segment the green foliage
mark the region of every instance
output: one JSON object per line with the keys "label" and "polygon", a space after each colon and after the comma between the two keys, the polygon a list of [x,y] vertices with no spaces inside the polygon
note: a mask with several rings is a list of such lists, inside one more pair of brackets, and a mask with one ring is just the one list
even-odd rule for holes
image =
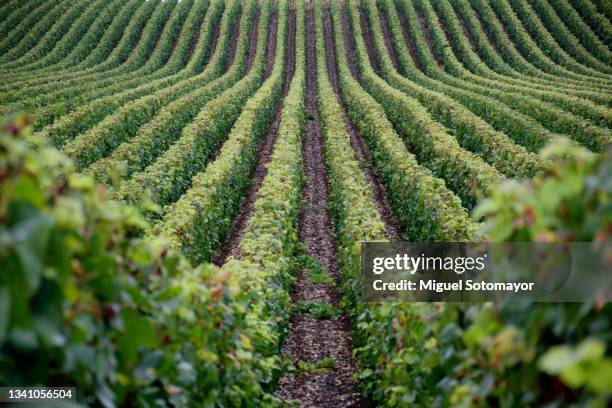
{"label": "green foliage", "polygon": [[[290,303],[290,288],[301,269],[309,284],[340,285],[343,309],[351,317],[358,384],[377,406],[608,406],[612,398],[611,311],[609,304],[368,304],[361,301],[360,241],[386,241],[385,227],[370,184],[353,149],[348,118],[365,142],[375,176],[382,182],[405,239],[416,242],[474,240],[484,236],[495,241],[589,242],[611,251],[611,154],[594,154],[576,147],[579,143],[598,153],[610,146],[612,120],[609,5],[603,0],[450,0],[363,0],[302,2],[238,0],[6,1],[0,7],[0,113],[32,109],[34,134],[23,117],[11,119],[0,139],[0,385],[76,385],[79,403],[90,406],[281,406],[271,393],[282,370],[297,375],[328,373],[336,367],[334,359],[288,362],[278,356],[292,314],[302,313],[318,319],[336,318],[341,311],[322,302]],[[338,281],[302,250],[298,231],[302,182],[302,138],[305,121],[320,120],[340,272]],[[190,264],[209,260],[222,244],[250,183],[261,139],[279,105],[283,105],[274,151],[236,251],[221,268]],[[305,7],[315,8],[317,112],[305,110]],[[283,94],[290,3],[296,9],[296,70],[285,98]],[[274,12],[278,20],[275,60],[270,77],[264,81],[270,22]],[[256,56],[249,72],[244,73],[256,15],[259,20]],[[235,56],[228,68],[231,37],[240,20]],[[140,203],[140,209],[104,198],[108,196]],[[380,19],[384,19],[393,41],[386,45]],[[561,134],[574,140],[549,146]],[[110,192],[90,178],[114,184]],[[62,147],[75,163],[47,145]],[[529,181],[505,181],[505,177],[532,177]],[[357,64],[354,78],[347,56]],[[477,206],[473,220],[465,211]]]}
{"label": "green foliage", "polygon": [[[524,305],[499,307],[474,305],[469,307],[440,304],[389,304],[375,305],[361,303],[358,241],[366,240],[384,240],[384,233],[370,227],[380,220],[378,215],[356,215],[356,208],[366,207],[367,199],[363,197],[360,205],[340,206],[336,204],[342,197],[351,196],[345,186],[342,194],[330,195],[339,240],[345,293],[344,303],[353,319],[355,354],[360,369],[358,377],[365,393],[382,406],[523,406],[549,402],[554,403],[586,402],[601,403],[601,398],[584,387],[577,393],[561,386],[557,393],[548,393],[552,379],[542,374],[538,368],[538,362],[552,344],[572,343],[589,337],[609,339],[609,308],[598,305],[557,305],[543,306]],[[331,4],[339,66],[341,89],[350,112],[353,108],[343,82],[351,80],[344,58],[339,13],[335,4]],[[321,10],[315,6],[317,36],[322,37]],[[332,181],[341,173],[328,163],[329,176]],[[513,200],[505,196],[497,201],[513,209]],[[555,165],[541,178],[560,171]],[[325,124],[324,102],[320,102],[321,118]],[[571,146],[567,146],[559,149],[565,158]],[[540,159],[556,163],[555,157],[548,155]],[[359,129],[359,115],[351,116]],[[431,240],[434,235],[425,235],[424,240]],[[567,180],[560,173],[557,181]],[[406,228],[406,219],[399,219]],[[325,76],[323,67],[318,75]],[[500,186],[493,195],[505,188]]]}
{"label": "green foliage", "polygon": [[443,181],[432,176],[430,171],[420,166],[414,156],[408,152],[404,143],[397,134],[392,125],[387,119],[383,110],[370,95],[366,93],[352,77],[348,67],[340,20],[340,9],[331,4],[334,25],[335,45],[338,64],[340,89],[348,109],[348,113],[357,129],[368,144],[377,171],[389,194],[389,199],[395,210],[396,215],[406,230],[406,238],[412,240],[428,239],[439,240],[462,240],[471,235],[474,227],[469,220],[458,198],[446,188]]}
{"label": "green foliage", "polygon": [[[593,404],[604,404],[610,397],[609,381],[611,360],[604,355],[605,347],[604,339],[609,339],[612,332],[609,319],[610,307],[606,304],[580,304],[518,305],[506,304],[493,309],[472,309],[471,324],[465,332],[464,340],[477,347],[490,342],[497,345],[499,351],[514,369],[508,373],[519,372],[524,374],[513,377],[512,385],[517,389],[530,390],[525,395],[547,400],[589,402]],[[529,242],[591,242],[607,252],[612,246],[609,233],[612,222],[610,207],[612,192],[609,184],[612,160],[609,153],[605,155],[596,155],[584,150],[561,143],[550,146],[541,153],[544,158],[554,161],[556,165],[546,173],[528,182],[508,182],[475,210],[475,217],[486,217],[485,230],[494,241]],[[550,376],[558,376],[565,385],[579,391],[577,395],[565,389],[556,396],[529,385],[529,381],[546,382],[546,378],[537,374],[538,367]],[[523,348],[523,357],[516,351]]]}
{"label": "green foliage", "polygon": [[610,51],[588,26],[588,25],[580,16],[577,11],[573,8],[569,2],[561,0],[549,0],[548,2],[558,16],[571,31],[584,47],[588,49],[592,54],[600,59],[609,63],[612,56]]}
{"label": "green foliage", "polygon": [[[431,53],[427,52],[427,44],[417,25],[414,9],[401,1],[397,11],[392,0],[385,0],[382,4],[383,11],[387,14],[387,20],[389,24],[402,74],[414,82],[420,84],[427,89],[435,91],[457,100],[466,108],[487,122],[496,130],[504,133],[514,141],[530,151],[536,151],[555,135],[530,118],[513,110],[489,97],[463,89],[451,86],[442,81],[433,80],[419,70],[416,65],[417,61],[413,59],[403,39],[402,31],[398,19],[398,12],[405,13],[411,17],[406,20],[411,34],[415,33],[413,39],[420,63],[424,66],[424,70],[433,76],[436,72],[436,63]],[[472,27],[481,27],[477,17],[473,15],[473,20],[465,19],[473,23]],[[407,87],[405,81],[393,85],[406,92]],[[440,121],[444,122],[449,120],[442,111]],[[469,3],[462,6],[471,10]],[[488,41],[484,32],[482,41]],[[479,149],[487,149],[481,145]],[[472,29],[470,33],[476,33]]]}
{"label": "green foliage", "polygon": [[612,24],[605,15],[599,13],[594,3],[590,1],[582,0],[568,0],[571,5],[580,13],[582,17],[609,48],[612,44]]}
{"label": "green foliage", "polygon": [[306,314],[318,320],[335,319],[340,313],[340,311],[329,304],[318,301],[304,301],[293,304],[291,312],[293,315],[298,314]]}
{"label": "green foliage", "polygon": [[40,7],[44,0],[35,1],[24,3],[17,1],[13,1],[5,2],[0,10],[0,35],[4,37],[10,34],[12,29],[16,26],[19,21],[23,21],[27,15],[31,13],[35,10]]}
{"label": "green foliage", "polygon": [[556,143],[544,149],[541,154],[544,158],[558,163],[545,174],[535,178],[527,183],[509,182],[493,194],[479,206],[475,212],[475,217],[484,217],[488,219],[484,232],[493,241],[505,241],[514,242],[527,241],[550,242],[566,242],[570,241],[587,242],[594,241],[604,243],[609,239],[612,212],[610,211],[612,192],[609,182],[612,171],[612,160],[610,153],[603,155],[596,155],[585,150],[573,147],[565,143]]}
{"label": "green foliage", "polygon": [[23,117],[7,123],[0,139],[0,166],[4,178],[0,198],[0,262],[3,266],[0,283],[0,385],[76,385],[80,403],[106,406],[131,405],[183,406],[194,400],[207,404],[254,406],[262,399],[271,401],[260,386],[270,380],[273,361],[258,356],[251,341],[256,332],[250,331],[245,314],[248,301],[237,280],[210,266],[193,267],[180,256],[167,249],[163,242],[134,238],[138,231],[149,228],[137,209],[102,199],[105,190],[89,177],[75,173],[73,164],[39,137],[32,135]]}
{"label": "green foliage", "polygon": [[603,395],[608,395],[612,394],[612,358],[604,356],[606,345],[600,340],[588,338],[584,340],[574,348],[569,346],[559,346],[551,347],[541,358],[539,362],[540,369],[550,375],[559,376],[563,382],[573,388],[579,388],[584,386],[588,390]]}
{"label": "green foliage", "polygon": [[[94,1],[88,5],[86,9],[78,17],[71,21],[68,31],[54,44],[50,52],[43,56],[35,60],[27,61],[28,69],[32,68],[43,67],[54,64],[68,56],[73,51],[82,51],[78,48],[85,48],[84,51],[89,52],[93,47],[99,38],[93,37],[93,38],[86,35],[93,23],[96,29],[94,21],[98,19],[103,20],[112,16],[106,11],[110,6],[111,10],[119,5],[113,2]],[[83,46],[82,40],[86,40],[85,46]]]}
{"label": "green foliage", "polygon": [[[63,6],[56,4],[53,8],[46,13],[44,17],[40,18],[34,26],[30,27],[30,29],[20,40],[14,47],[6,51],[7,52],[0,57],[0,61],[4,62],[9,61],[13,58],[17,58],[25,53],[30,49],[35,46],[61,14],[63,10],[67,10],[69,4],[64,4]],[[16,17],[17,13],[14,13],[3,21],[3,28],[7,28],[12,23],[13,29],[17,23],[11,21],[11,17]],[[4,41],[11,41],[11,32],[5,37]],[[19,17],[19,21],[24,21],[24,15]],[[21,9],[21,12],[26,12],[28,7]],[[33,5],[33,3],[28,2],[27,5]],[[32,10],[27,10],[29,14]],[[31,13],[35,16],[37,13]]]}
{"label": "green foliage", "polygon": [[[572,90],[570,95],[539,91],[532,91],[526,86],[509,86],[469,72],[455,56],[431,6],[428,2],[417,1],[413,3],[398,1],[398,8],[405,14],[421,62],[426,73],[438,81],[427,80],[429,86],[439,89],[448,96],[458,97],[465,106],[481,117],[485,117],[497,130],[502,130],[520,143],[528,147],[534,142],[538,143],[536,150],[543,147],[541,137],[551,138],[550,132],[557,132],[567,135],[594,150],[601,151],[610,143],[610,134],[603,126],[609,126],[611,117],[609,110],[592,102],[576,97],[577,90]],[[433,45],[431,49],[419,25],[419,15],[424,18]],[[495,19],[491,6],[479,3],[476,7],[491,18]],[[607,103],[606,91],[602,88],[603,103]],[[410,70],[400,58],[404,70]],[[451,32],[458,36],[457,30]],[[388,20],[394,25],[393,18]],[[396,38],[395,44],[401,44]],[[602,126],[594,126],[597,122]]]}
{"label": "green foliage", "polygon": [[[277,361],[282,339],[287,333],[290,305],[289,290],[297,270],[296,257],[299,249],[298,220],[300,206],[302,178],[301,155],[301,141],[304,125],[305,59],[304,41],[305,29],[304,8],[298,4],[296,15],[296,68],[283,107],[277,139],[271,159],[267,166],[268,172],[258,192],[252,215],[247,223],[239,243],[236,257],[230,257],[223,268],[242,282],[251,300],[247,313],[247,322],[257,336],[252,339],[256,349],[266,356],[273,356]],[[279,30],[283,31],[283,22],[287,17],[287,1],[279,3]],[[273,375],[279,375],[281,367],[278,363]]]}
{"label": "green foliage", "polygon": [[[152,103],[157,106],[162,102],[168,102],[183,94],[194,90],[220,75],[224,63],[231,31],[230,27],[238,7],[228,7],[226,14],[221,21],[222,29],[220,33],[219,45],[210,63],[203,72],[191,78],[181,80],[181,76],[177,74],[151,81],[151,78],[141,79],[142,85],[124,90],[125,83],[112,88],[113,94],[99,98],[84,105],[61,117],[50,125],[43,128],[40,132],[47,137],[51,138],[56,146],[60,147],[71,141],[80,134],[83,141],[78,142],[80,148],[71,147],[78,153],[82,153],[91,150],[92,146],[84,141],[94,141],[103,140],[106,134],[102,128],[107,127],[116,131],[122,131],[124,140],[131,136],[136,121],[128,120],[129,126],[120,121],[130,119],[131,115],[140,118],[140,123],[149,117],[138,112],[142,107]],[[203,24],[201,38],[206,43],[201,49],[206,52],[214,30],[212,26],[217,20],[223,8],[219,2],[214,2],[211,6]],[[151,93],[158,97],[145,97]],[[85,163],[91,162],[93,158],[88,158]],[[98,123],[95,130],[89,129]],[[100,153],[91,156],[97,157]],[[112,115],[118,109],[120,110]]]}
{"label": "green foliage", "polygon": [[[210,73],[206,72],[201,75],[190,78],[172,86],[163,88],[153,93],[129,102],[124,105],[114,114],[103,120],[91,130],[81,134],[62,149],[69,157],[73,158],[80,168],[87,167],[96,161],[106,156],[119,145],[132,139],[141,127],[152,119],[166,105],[189,92],[201,87],[215,77],[219,70],[211,69]],[[198,2],[185,22],[185,29],[195,29],[206,2]],[[229,22],[236,12],[235,8],[229,15]],[[213,34],[211,28],[205,36],[209,37]],[[168,145],[160,143],[162,149]],[[180,38],[192,38],[189,36],[183,36]],[[216,14],[210,13],[215,18]],[[209,95],[210,100],[213,95]]]}
{"label": "green foliage", "polygon": [[[107,28],[112,24],[116,16],[122,16],[125,22],[130,16],[130,10],[134,10],[136,4],[129,2],[122,4],[114,2],[110,2],[104,9],[99,11],[84,32],[80,32],[76,44],[68,47],[65,56],[58,55],[54,58],[55,62],[43,61],[45,67],[53,65],[55,69],[59,69],[75,65],[79,65],[84,60],[91,55],[95,57],[97,53],[106,51],[110,52],[114,44],[110,39],[104,37],[105,43],[101,43]],[[123,16],[127,10],[127,16]],[[37,65],[41,62],[37,60]]]}
{"label": "green foliage", "polygon": [[[365,391],[386,406],[416,405],[473,406],[526,406],[548,403],[605,406],[610,397],[607,380],[610,358],[603,352],[612,332],[609,304],[519,304],[458,306],[450,304],[387,304],[375,307],[359,304],[359,286],[347,299],[356,318],[355,354],[362,367],[359,376]],[[531,181],[506,183],[476,210],[478,216],[485,216],[484,231],[498,240],[525,241],[546,239],[552,241],[593,241],[597,245],[609,245],[610,205],[609,173],[611,160],[565,144],[551,146],[543,153],[543,157],[556,163],[547,173]],[[359,264],[352,265],[354,281],[359,277]],[[533,212],[524,210],[531,207],[539,209]],[[552,386],[556,387],[554,393],[549,391]]]}
{"label": "green foliage", "polygon": [[606,77],[605,72],[608,68],[603,63],[596,64],[596,69],[590,68],[594,61],[599,62],[588,53],[578,53],[574,47],[567,47],[567,37],[561,35],[563,25],[558,26],[550,25],[548,31],[544,26],[541,20],[531,7],[521,1],[511,0],[507,2],[510,7],[505,10],[512,10],[521,21],[523,25],[539,47],[546,55],[560,65],[567,67],[573,71],[588,75],[596,81]]}
{"label": "green foliage", "polygon": [[[530,36],[528,31],[514,11],[506,1],[502,1],[495,3],[490,3],[492,8],[507,28],[509,35],[514,41],[520,51],[524,54],[529,56],[534,64],[546,71],[568,77],[573,79],[588,80],[588,76],[591,72],[562,53],[559,52],[558,44],[550,39],[543,36],[534,39]],[[551,48],[539,48],[537,41],[541,44],[546,44]],[[606,83],[603,79],[599,82]],[[596,82],[596,78],[591,79]]]}
{"label": "green foliage", "polygon": [[293,364],[286,367],[286,371],[290,373],[294,373],[299,376],[299,375],[312,374],[326,374],[335,368],[336,362],[334,358],[330,357],[325,357],[325,358],[311,362],[307,362],[302,360],[299,360]]}
{"label": "green foliage", "polygon": [[[28,95],[33,89],[24,89],[25,95],[20,95],[21,89],[6,94],[16,101],[1,111],[6,113],[22,110],[34,110],[34,127],[37,131],[81,104],[99,97],[123,91],[127,88],[140,85],[171,74],[170,69],[176,70],[176,64],[172,63],[174,59],[180,59],[180,53],[173,53],[168,61],[165,61],[173,47],[174,40],[178,34],[190,8],[192,2],[182,3],[177,6],[176,2],[159,2],[158,6],[141,33],[137,46],[133,49],[125,63],[113,70],[98,74],[99,78],[94,75],[82,75],[71,81],[48,84],[52,88],[42,87],[34,87],[34,94]],[[124,77],[111,77],[111,75],[122,72],[129,72]],[[159,69],[167,62],[166,68]],[[159,30],[163,30],[160,36]]]}
{"label": "green foliage", "polygon": [[[536,12],[541,21],[540,27],[547,27],[551,34],[564,49],[577,61],[582,61],[583,64],[604,73],[610,74],[612,72],[610,68],[610,51],[606,52],[595,45],[595,46],[589,49],[596,51],[592,55],[587,51],[564,23],[562,19],[555,12],[548,2],[538,2],[528,6],[523,3],[517,4],[520,13],[532,13]],[[596,58],[595,54],[604,61],[608,61],[608,65]],[[516,4],[513,0],[512,4]]]}
{"label": "green foliage", "polygon": [[[464,64],[467,70],[460,68],[453,63],[453,69],[458,69],[462,77],[469,80],[478,78],[478,83],[488,86],[484,91],[506,103],[514,101],[522,102],[528,106],[535,106],[534,101],[523,97],[528,95],[546,102],[544,106],[551,104],[586,117],[599,117],[605,124],[606,111],[596,104],[609,105],[609,101],[604,92],[599,92],[595,89],[577,89],[567,90],[562,87],[547,85],[535,85],[529,80],[509,78],[506,71],[503,76],[488,67],[471,48],[468,40],[449,4],[438,1],[432,3],[434,9],[441,18],[441,25],[448,34],[448,41],[458,59]],[[578,109],[571,104],[581,105],[588,109],[589,105],[593,109],[593,113]],[[490,92],[491,88],[501,90],[503,94]]]}
{"label": "green foliage", "polygon": [[460,148],[456,139],[439,124],[433,120],[425,108],[416,101],[390,86],[379,77],[370,66],[361,28],[359,24],[359,11],[356,5],[351,2],[347,9],[353,31],[354,46],[363,86],[381,105],[394,127],[418,160],[438,177],[444,179],[449,188],[460,197],[464,206],[471,209],[479,198],[503,180],[503,176],[494,168],[485,163],[477,156]]}
{"label": "green foliage", "polygon": [[[31,30],[33,26],[45,16],[55,4],[41,0],[40,2],[29,2],[19,9],[15,10],[17,12],[11,13],[11,8],[7,6],[3,6],[2,11],[3,17],[0,17],[0,21],[2,21],[2,25],[0,29],[3,38],[0,42],[0,50],[3,54],[0,60],[5,59],[6,53],[19,43],[22,38]],[[13,20],[19,16],[19,20]]]}
{"label": "green foliage", "polygon": [[301,257],[299,263],[300,267],[304,270],[307,278],[307,282],[310,284],[333,285],[334,281],[328,272],[323,268],[318,260],[311,256],[305,255]]}
{"label": "green foliage", "polygon": [[[262,84],[265,65],[266,36],[259,36],[254,63],[249,73],[224,92],[218,95],[204,106],[191,123],[183,129],[180,138],[153,163],[142,171],[134,174],[131,179],[121,184],[117,190],[116,197],[133,202],[140,200],[147,190],[151,191],[153,200],[162,205],[174,203],[192,184],[192,178],[205,169],[209,159],[220,146],[237,122],[246,103]],[[261,18],[259,27],[261,32],[267,32],[268,18]],[[264,121],[260,120],[247,124],[255,128],[262,128]],[[250,137],[250,132],[239,135],[244,138]],[[273,109],[269,106],[263,107],[258,105],[269,112]],[[251,108],[250,119],[256,119]],[[244,178],[247,174],[238,174]],[[226,82],[229,77],[221,79]],[[247,119],[243,119],[242,126]]]}
{"label": "green foliage", "polygon": [[55,44],[68,30],[71,24],[76,20],[78,15],[84,11],[90,3],[83,2],[78,4],[76,3],[70,5],[55,23],[49,32],[46,32],[42,40],[38,41],[27,53],[19,58],[12,60],[2,67],[6,69],[12,67],[16,67],[30,63],[43,56],[52,50]]}
{"label": "green foliage", "polygon": [[[232,115],[228,114],[228,109],[234,109],[238,117],[215,160],[201,172],[194,175],[193,180],[187,178],[186,170],[180,173],[182,167],[167,167],[192,187],[175,203],[168,208],[161,223],[157,226],[157,231],[170,239],[192,259],[198,262],[211,261],[214,250],[220,247],[251,179],[251,170],[255,164],[259,142],[272,118],[280,97],[284,74],[284,43],[279,42],[273,74],[246,103],[244,107],[237,104],[248,97],[248,91],[254,92],[261,79],[260,72],[264,64],[263,52],[257,55],[256,72],[237,83],[237,90],[233,88],[213,101],[214,111],[210,106],[202,111],[205,118],[212,112],[222,120],[232,120]],[[177,152],[175,160],[198,160],[203,161],[204,157],[192,157],[193,152],[188,152],[189,156],[182,158],[183,150],[174,150],[176,145],[167,152]],[[262,15],[260,30],[264,33],[270,12],[270,3],[264,3],[268,5]],[[279,37],[286,32],[286,27],[279,25]],[[187,138],[178,141],[179,146],[188,141],[191,134],[187,134]],[[259,50],[263,51],[266,42],[259,40]],[[226,134],[219,128],[217,139],[222,138]],[[160,195],[162,203],[174,201]],[[207,122],[197,123],[195,125],[206,128]],[[231,107],[226,103],[231,99],[236,104]],[[215,141],[210,134],[206,135],[211,143]],[[162,191],[166,186],[157,186],[156,191]],[[238,99],[236,92],[246,93]],[[160,181],[169,176],[166,174],[159,177]],[[198,168],[194,165],[190,165],[192,172]],[[176,190],[177,178],[172,187]],[[166,153],[168,160],[173,158]],[[126,187],[134,183],[127,182]],[[193,130],[189,126],[186,130]]]}
{"label": "green foliage", "polygon": [[[172,86],[156,93],[159,98],[167,99],[153,119],[140,127],[134,137],[116,148],[110,156],[95,162],[89,169],[99,181],[109,182],[113,171],[123,166],[124,170],[120,175],[122,179],[128,178],[137,171],[141,171],[150,164],[181,136],[182,130],[199,114],[206,104],[237,82],[244,71],[248,44],[247,36],[253,24],[253,17],[257,6],[250,1],[245,9],[240,25],[240,33],[235,57],[231,67],[226,73],[217,78],[220,74],[227,59],[227,52],[232,28],[230,23],[237,12],[239,3],[234,3],[226,8],[227,15],[222,19],[220,37],[225,40],[202,73],[188,79],[183,80]],[[212,24],[218,16],[211,15],[207,25],[211,28],[206,34],[212,37],[213,29]],[[141,98],[142,103],[147,104],[149,98]],[[174,99],[186,92],[188,93],[178,99]],[[218,1],[215,5],[220,9],[221,5]],[[103,122],[100,126],[105,127]]]}
{"label": "green foliage", "polygon": [[428,113],[442,124],[455,136],[462,147],[479,155],[488,163],[507,176],[527,177],[544,168],[542,164],[535,155],[527,153],[526,149],[517,145],[507,136],[500,132],[495,131],[489,124],[449,97],[437,92],[429,91],[400,76],[396,71],[385,46],[381,27],[377,24],[378,12],[374,1],[368,1],[365,8],[371,22],[371,29],[382,73],[388,83],[407,95],[414,97],[428,109]]}

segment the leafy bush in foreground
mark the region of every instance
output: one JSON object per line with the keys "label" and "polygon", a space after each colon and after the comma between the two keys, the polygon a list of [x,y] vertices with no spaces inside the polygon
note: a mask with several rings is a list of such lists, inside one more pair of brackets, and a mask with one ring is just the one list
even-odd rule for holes
{"label": "leafy bush in foreground", "polygon": [[[487,402],[486,398],[494,398],[506,405],[541,405],[546,403],[606,406],[612,395],[612,350],[606,350],[612,339],[612,307],[605,303],[525,304],[510,303],[502,306],[472,306],[464,312],[465,329],[450,326],[443,331],[441,339],[449,348],[460,339],[467,349],[456,356],[462,361],[455,366],[456,372],[461,373],[460,386],[455,387],[451,397],[454,405],[478,405],[475,401]],[[492,241],[525,242],[593,242],[604,256],[612,251],[612,214],[611,155],[595,155],[585,150],[564,144],[554,144],[543,150],[540,155],[557,163],[546,174],[524,183],[508,182],[477,208],[475,216],[485,216],[485,232]]]}
{"label": "leafy bush in foreground", "polygon": [[168,250],[162,241],[146,241],[133,237],[148,227],[136,208],[104,200],[104,189],[90,178],[75,173],[73,164],[39,137],[32,135],[25,118],[21,117],[8,123],[0,136],[0,266],[0,385],[77,386],[79,401],[88,405],[186,406],[195,400],[213,406],[253,406],[266,396],[260,385],[269,381],[272,361],[256,356],[244,318],[247,302],[234,279],[211,266],[192,267],[184,258]]}

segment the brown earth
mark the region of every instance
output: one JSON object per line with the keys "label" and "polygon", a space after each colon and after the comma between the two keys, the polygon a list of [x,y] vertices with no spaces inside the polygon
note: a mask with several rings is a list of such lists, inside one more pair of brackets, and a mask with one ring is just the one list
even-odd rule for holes
{"label": "brown earth", "polygon": [[[300,374],[287,374],[280,379],[276,395],[285,401],[299,400],[302,407],[366,407],[366,402],[357,390],[353,378],[356,369],[352,354],[352,342],[349,323],[345,313],[333,319],[318,320],[303,314],[297,314],[292,320],[289,334],[283,348],[283,355],[294,361],[314,362],[323,358],[330,357],[334,359],[336,365],[326,373],[307,372]],[[306,109],[314,118],[307,121],[302,148],[303,168],[306,178],[302,191],[304,209],[299,216],[299,238],[306,245],[308,255],[317,259],[321,265],[337,282],[338,278],[337,245],[333,235],[334,225],[328,210],[328,196],[327,173],[324,161],[324,149],[319,120],[319,113],[316,102],[316,64],[313,13],[308,9],[306,16],[307,43],[306,48]],[[293,302],[308,300],[317,300],[338,308],[340,297],[334,286],[309,283],[305,272],[301,270],[292,295]]]}

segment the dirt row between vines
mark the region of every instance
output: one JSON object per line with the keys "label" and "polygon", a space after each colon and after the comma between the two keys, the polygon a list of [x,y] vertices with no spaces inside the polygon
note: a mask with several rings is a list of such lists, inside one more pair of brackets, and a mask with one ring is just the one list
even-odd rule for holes
{"label": "dirt row between vines", "polygon": [[[209,50],[205,58],[204,67],[209,63],[216,50],[218,46],[221,25],[216,23],[211,40],[211,45]],[[194,47],[198,44],[197,43],[193,45],[195,46]],[[202,33],[198,33],[199,36]]]}
{"label": "dirt row between vines", "polygon": [[[237,40],[239,35],[240,27],[240,19],[241,15],[239,15],[235,22],[233,26],[230,43],[231,45],[225,62],[223,71],[226,72],[232,64],[234,60],[236,52],[237,46]],[[252,56],[251,49],[249,51],[249,56]],[[220,23],[217,24],[220,26]]]}
{"label": "dirt row between vines", "polygon": [[252,31],[249,35],[249,45],[246,62],[245,69],[245,73],[249,72],[251,68],[256,54],[257,44],[259,36],[259,25],[260,11],[258,8],[253,20]]}
{"label": "dirt row between vines", "polygon": [[264,79],[267,79],[271,74],[274,64],[276,49],[277,38],[278,20],[278,16],[275,11],[271,16],[267,38],[267,42],[266,57],[267,58],[266,65],[264,73]]}
{"label": "dirt row between vines", "polygon": [[[204,18],[203,18],[199,21],[194,35],[190,43],[190,44],[187,56],[187,61],[189,61],[193,55],[197,42],[198,42],[201,35],[202,26],[204,22]],[[210,12],[210,9],[208,9],[207,12]]]}
{"label": "dirt row between vines", "polygon": [[[363,9],[359,8],[359,15],[360,23],[363,34],[365,44],[370,63],[375,72],[378,73],[380,72],[380,65],[378,59],[376,55],[372,36],[370,34],[370,28],[368,18]],[[350,31],[350,24],[347,29]],[[346,13],[345,9],[342,14]],[[346,28],[343,30],[346,31]]]}
{"label": "dirt row between vines", "polygon": [[435,61],[439,68],[444,69],[444,63],[440,59],[440,57],[436,50],[431,34],[427,27],[427,23],[425,18],[420,11],[415,6],[415,13],[417,17],[419,27],[421,31],[421,35],[425,38],[425,41],[429,49],[430,54],[433,56],[433,60]]}
{"label": "dirt row between vines", "polygon": [[[303,373],[285,375],[280,379],[277,396],[285,401],[298,400],[303,407],[361,407],[366,405],[353,380],[356,369],[352,354],[352,340],[350,334],[350,325],[346,314],[330,319],[318,320],[305,314],[295,314],[292,319],[290,331],[283,347],[283,356],[295,362],[300,361],[314,363],[328,357],[332,358],[336,364],[327,372],[307,371]],[[328,210],[328,196],[327,173],[324,158],[324,149],[317,106],[316,63],[313,12],[309,9],[306,15],[307,40],[306,45],[306,96],[305,105],[310,118],[307,122],[302,147],[303,168],[306,178],[302,191],[303,209],[299,217],[299,238],[307,246],[307,254],[317,260],[333,279],[338,280],[337,244],[334,238],[334,225]],[[305,270],[300,270],[298,276],[298,280],[292,292],[292,300],[294,304],[302,301],[317,301],[339,308],[340,297],[334,286],[329,284],[314,284],[309,282]]]}
{"label": "dirt row between vines", "polygon": [[183,31],[187,17],[190,13],[192,8],[196,6],[193,3],[189,10],[189,12],[187,12],[185,20],[182,21],[179,28],[172,41],[172,44],[168,59],[169,58],[171,58],[175,51],[180,37]]}
{"label": "dirt row between vines", "polygon": [[386,15],[380,10],[378,12],[378,19],[380,22],[384,40],[387,51],[392,61],[394,68],[399,71],[399,67],[398,56],[394,47]]}
{"label": "dirt row between vines", "polygon": [[[252,184],[249,192],[242,200],[239,211],[234,220],[232,228],[221,250],[215,256],[214,263],[221,266],[229,256],[238,257],[239,244],[247,224],[254,210],[254,204],[257,199],[257,194],[267,174],[266,164],[270,161],[278,134],[284,99],[287,95],[290,83],[295,71],[295,34],[296,30],[295,11],[291,10],[288,16],[288,23],[285,59],[286,72],[283,82],[283,96],[276,109],[273,120],[267,129],[258,151],[256,165],[251,175]],[[268,53],[276,51],[276,35],[268,42]],[[266,78],[270,75],[273,65],[274,58],[269,58],[266,70]]]}
{"label": "dirt row between vines", "polygon": [[399,10],[397,10],[397,14],[405,44],[407,46],[413,62],[420,71],[423,71],[423,65],[418,55],[418,52],[413,38],[409,30],[407,21],[405,15]]}

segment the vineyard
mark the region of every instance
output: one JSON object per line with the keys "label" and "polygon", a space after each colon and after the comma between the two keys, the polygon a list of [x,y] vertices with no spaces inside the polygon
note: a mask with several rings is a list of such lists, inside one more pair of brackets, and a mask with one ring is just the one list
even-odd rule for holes
{"label": "vineyard", "polygon": [[333,407],[427,407],[608,406],[612,401],[612,307],[609,303],[491,304],[363,302],[359,243],[368,241],[453,242],[484,241],[593,242],[612,251],[612,3],[605,0],[128,0],[3,0],[0,6],[0,116],[5,118],[0,139],[0,386],[76,386],[78,406]]}

